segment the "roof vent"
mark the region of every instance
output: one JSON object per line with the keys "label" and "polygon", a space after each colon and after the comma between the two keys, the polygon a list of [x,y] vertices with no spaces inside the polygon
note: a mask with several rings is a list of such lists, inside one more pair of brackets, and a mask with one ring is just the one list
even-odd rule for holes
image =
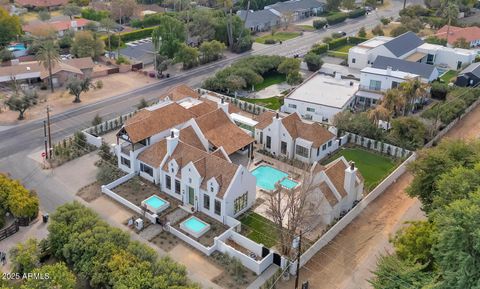
{"label": "roof vent", "polygon": [[174,131],[172,129],[170,137],[173,138],[174,138]]}

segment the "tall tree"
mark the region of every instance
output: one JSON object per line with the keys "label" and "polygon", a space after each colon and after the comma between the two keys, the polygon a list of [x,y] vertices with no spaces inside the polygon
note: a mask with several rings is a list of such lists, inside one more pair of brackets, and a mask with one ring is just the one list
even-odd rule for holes
{"label": "tall tree", "polygon": [[96,58],[102,55],[104,51],[104,42],[93,33],[90,31],[78,31],[75,35],[72,45],[72,49],[71,50],[74,55],[78,57],[89,57]]}
{"label": "tall tree", "polygon": [[20,19],[16,16],[10,16],[7,10],[0,6],[0,50],[6,46],[13,40],[21,34],[21,28]]}
{"label": "tall tree", "polygon": [[51,265],[44,265],[38,268],[36,268],[30,273],[37,274],[36,276],[47,276],[50,278],[28,278],[22,286],[21,289],[47,289],[51,288],[60,289],[72,289],[76,288],[76,279],[75,274],[70,271],[66,265],[62,262],[58,262]]}
{"label": "tall tree", "polygon": [[107,18],[103,18],[100,22],[100,26],[107,32],[108,44],[108,50],[111,51],[111,33],[115,27],[116,25],[115,21],[114,21],[109,17],[105,17]]}
{"label": "tall tree", "polygon": [[52,72],[53,67],[61,61],[59,53],[59,49],[58,45],[55,40],[52,36],[37,38],[36,43],[37,50],[36,57],[37,61],[47,69],[49,74],[49,78],[48,78],[50,86],[51,91],[53,94],[54,90]]}
{"label": "tall tree", "polygon": [[81,93],[89,91],[91,84],[91,79],[89,78],[82,79],[75,77],[73,77],[68,80],[66,87],[69,91],[69,94],[75,96],[74,103],[79,103],[81,102],[80,97]]}
{"label": "tall tree", "polygon": [[193,47],[191,47],[183,43],[180,47],[178,52],[175,55],[175,62],[179,63],[183,63],[183,69],[189,69],[198,66],[199,60],[199,53],[197,48]]}
{"label": "tall tree", "polygon": [[34,91],[26,90],[28,91],[24,91],[20,92],[20,91],[14,93],[9,99],[5,101],[5,104],[10,110],[19,112],[18,120],[22,120],[24,119],[24,115],[26,111],[27,110],[33,106],[38,103],[38,97],[35,91],[33,90]]}
{"label": "tall tree", "polygon": [[79,15],[81,12],[81,8],[78,6],[74,4],[70,3],[71,4],[67,4],[63,9],[63,14],[70,17],[70,20],[72,20],[74,16]]}
{"label": "tall tree", "polygon": [[37,239],[29,239],[24,243],[19,243],[14,247],[10,251],[10,259],[13,265],[13,271],[22,274],[31,272],[35,268],[39,266],[40,262],[40,248]]}
{"label": "tall tree", "polygon": [[185,42],[186,38],[185,25],[180,21],[170,16],[166,15],[162,15],[159,20],[159,26],[156,27],[152,34],[152,39],[154,43],[155,47],[160,47],[158,53],[173,58],[176,52],[178,52],[181,46],[181,44]]}

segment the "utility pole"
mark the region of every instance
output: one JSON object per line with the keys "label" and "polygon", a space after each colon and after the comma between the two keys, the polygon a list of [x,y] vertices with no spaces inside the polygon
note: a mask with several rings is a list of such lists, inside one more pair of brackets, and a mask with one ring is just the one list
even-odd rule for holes
{"label": "utility pole", "polygon": [[404,0],[403,5],[403,9],[405,9],[406,8],[406,4],[407,0]]}
{"label": "utility pole", "polygon": [[44,131],[44,141],[45,157],[47,159],[49,159],[48,154],[48,148],[47,131],[47,125],[45,120],[43,121]]}
{"label": "utility pole", "polygon": [[48,139],[48,143],[49,153],[47,154],[48,158],[52,159],[52,144],[51,137],[50,120],[50,109],[48,105],[47,106],[47,121]]}
{"label": "utility pole", "polygon": [[297,255],[296,275],[295,284],[295,289],[298,289],[299,278],[300,274],[300,266],[301,248],[302,232],[300,229],[299,237]]}

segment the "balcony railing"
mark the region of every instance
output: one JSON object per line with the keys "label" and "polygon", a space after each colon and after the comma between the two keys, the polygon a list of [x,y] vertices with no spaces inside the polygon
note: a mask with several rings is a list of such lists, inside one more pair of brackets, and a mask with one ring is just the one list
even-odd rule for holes
{"label": "balcony railing", "polygon": [[379,87],[373,87],[365,85],[359,85],[359,89],[361,90],[368,91],[376,92],[378,93],[384,91]]}
{"label": "balcony railing", "polygon": [[[126,155],[130,155],[130,151],[132,151],[132,144],[127,142],[125,142],[121,144],[121,152]],[[140,143],[137,143],[133,145],[133,149],[134,151],[139,149],[145,147],[144,145]]]}

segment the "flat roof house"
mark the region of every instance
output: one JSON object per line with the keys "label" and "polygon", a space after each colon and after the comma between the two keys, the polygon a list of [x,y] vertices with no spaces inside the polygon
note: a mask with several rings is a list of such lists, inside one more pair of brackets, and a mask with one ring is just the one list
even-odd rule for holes
{"label": "flat roof house", "polygon": [[462,38],[466,40],[470,45],[470,47],[475,47],[480,46],[480,27],[475,26],[465,27],[461,27],[451,26],[445,25],[436,32],[435,36],[441,39],[447,39],[447,32],[448,34],[448,45],[453,46],[455,42]]}
{"label": "flat roof house", "polygon": [[305,119],[321,122],[332,122],[335,115],[340,112],[355,105],[355,93],[358,89],[359,85],[358,81],[351,79],[343,79],[339,73],[335,73],[335,77],[318,73],[313,75],[292,91],[284,98],[284,104],[280,111],[290,113],[297,112]]}
{"label": "flat roof house", "polygon": [[470,87],[479,85],[480,81],[480,62],[476,62],[478,63],[473,63],[460,72],[456,80],[455,85],[465,87]]}
{"label": "flat roof house", "polygon": [[261,148],[278,157],[284,157],[288,159],[296,159],[305,163],[311,164],[323,158],[337,149],[339,145],[336,139],[336,135],[329,131],[328,129],[317,123],[310,123],[301,119],[299,115],[295,112],[287,116],[280,116],[280,114],[268,111],[259,115],[256,119],[258,123],[255,127],[255,139]]}
{"label": "flat roof house", "polygon": [[464,49],[444,47],[444,46],[426,43],[413,32],[407,32],[395,38],[387,37],[375,37],[357,45],[357,46],[350,48],[348,56],[348,65],[353,68],[362,69],[372,64],[378,56],[382,56],[410,61],[411,62],[419,62],[437,66],[444,70],[449,69],[458,69],[473,62],[477,53]]}

